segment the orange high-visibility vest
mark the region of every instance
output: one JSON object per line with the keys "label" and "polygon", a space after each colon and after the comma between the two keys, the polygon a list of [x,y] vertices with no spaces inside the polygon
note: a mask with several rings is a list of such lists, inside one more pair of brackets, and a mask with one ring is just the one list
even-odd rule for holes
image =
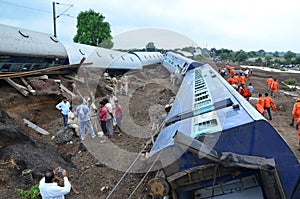
{"label": "orange high-visibility vest", "polygon": [[266,108],[270,108],[272,103],[274,102],[272,101],[271,97],[267,96],[268,97],[264,97],[264,107]]}
{"label": "orange high-visibility vest", "polygon": [[272,78],[268,78],[267,83],[268,87],[272,87],[271,86],[273,82],[273,79]]}
{"label": "orange high-visibility vest", "polygon": [[234,75],[233,79],[235,84],[238,85],[239,83],[239,79],[238,75]]}
{"label": "orange high-visibility vest", "polygon": [[278,82],[277,81],[273,81],[272,85],[271,86],[273,92],[276,92],[278,88]]}
{"label": "orange high-visibility vest", "polygon": [[262,114],[264,111],[263,105],[262,107],[261,104],[257,103],[256,106],[256,110],[260,113]]}
{"label": "orange high-visibility vest", "polygon": [[240,78],[240,83],[241,85],[245,85],[246,83],[246,78],[243,74]]}
{"label": "orange high-visibility vest", "polygon": [[293,119],[300,119],[300,102],[296,102],[294,105],[292,113],[293,117]]}
{"label": "orange high-visibility vest", "polygon": [[264,98],[262,97],[260,97],[257,102],[258,103],[263,107],[264,107]]}

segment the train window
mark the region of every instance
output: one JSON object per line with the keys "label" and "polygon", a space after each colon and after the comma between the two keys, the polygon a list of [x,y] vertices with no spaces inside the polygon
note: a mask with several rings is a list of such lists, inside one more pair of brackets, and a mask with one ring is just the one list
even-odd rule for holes
{"label": "train window", "polygon": [[114,58],[114,57],[111,53],[110,55],[113,60]]}
{"label": "train window", "polygon": [[18,71],[22,68],[22,64],[15,64],[11,67],[11,71]]}
{"label": "train window", "polygon": [[97,56],[100,57],[101,57],[100,53],[98,52],[96,52]]}
{"label": "train window", "polygon": [[204,95],[208,92],[207,91],[203,91],[205,92],[202,92],[195,94],[195,97],[202,96],[200,95]]}
{"label": "train window", "polygon": [[18,31],[20,35],[21,34],[23,37],[28,38],[29,36],[26,32],[20,30]]}
{"label": "train window", "polygon": [[218,125],[217,121],[216,119],[212,119],[212,120],[205,121],[197,124],[195,125],[198,126],[198,131],[202,131],[207,129]]}
{"label": "train window", "polygon": [[23,71],[27,71],[30,70],[31,64],[25,64],[22,69]]}
{"label": "train window", "polygon": [[203,101],[196,103],[195,102],[194,109],[198,109],[211,105],[211,100],[209,99],[204,101]]}
{"label": "train window", "polygon": [[12,64],[3,64],[1,68],[1,72],[6,72],[10,71],[10,66],[11,68]]}
{"label": "train window", "polygon": [[208,95],[203,95],[196,98],[195,99],[196,102],[206,99],[210,96],[207,94]]}
{"label": "train window", "polygon": [[85,55],[84,51],[81,49],[79,49],[79,52],[83,55]]}
{"label": "train window", "polygon": [[126,59],[122,56],[121,55],[122,60],[124,60]]}
{"label": "train window", "polygon": [[57,42],[58,42],[57,38],[51,35],[50,37],[52,41]]}
{"label": "train window", "polygon": [[40,68],[42,66],[39,64],[35,64],[32,68],[32,70],[36,70]]}

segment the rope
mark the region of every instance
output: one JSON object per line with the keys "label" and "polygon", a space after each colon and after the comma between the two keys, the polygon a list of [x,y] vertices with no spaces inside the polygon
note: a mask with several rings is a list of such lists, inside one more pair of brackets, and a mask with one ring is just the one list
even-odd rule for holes
{"label": "rope", "polygon": [[136,158],[128,168],[126,171],[115,186],[114,187],[106,198],[107,199],[112,195],[115,190],[119,185],[121,182],[125,177],[129,171],[133,166],[138,159],[140,155],[142,152],[141,150],[140,152],[137,156]]}
{"label": "rope", "polygon": [[152,169],[154,165],[157,161],[161,154],[162,150],[161,150],[154,161],[153,162],[151,166],[148,170],[144,176],[140,181],[139,183],[133,191],[128,198],[129,199],[130,199],[142,183],[148,174]]}
{"label": "rope", "polygon": [[[125,177],[133,166],[140,156],[145,148],[149,145],[150,142],[151,143],[151,140],[149,143],[147,143],[145,147],[141,150],[135,159],[125,172],[123,175],[114,187],[106,198],[107,199],[111,198],[110,197],[119,185],[121,182]],[[153,163],[150,168],[145,175],[142,180],[135,189],[133,193],[135,192],[147,175],[154,165],[154,164],[160,155],[161,151],[158,156]],[[153,138],[153,136],[157,134],[160,130],[161,130],[162,126],[166,123],[163,121],[160,126],[156,131],[151,137],[152,140]],[[130,198],[132,195],[131,193]]]}

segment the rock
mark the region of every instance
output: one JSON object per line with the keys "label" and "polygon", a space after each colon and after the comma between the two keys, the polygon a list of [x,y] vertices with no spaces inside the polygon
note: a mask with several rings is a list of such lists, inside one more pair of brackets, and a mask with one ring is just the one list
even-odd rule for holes
{"label": "rock", "polygon": [[65,127],[59,131],[55,137],[54,140],[56,144],[64,144],[72,140],[74,135],[75,134],[73,129],[68,127]]}
{"label": "rock", "polygon": [[98,161],[95,165],[95,166],[100,167],[104,167],[105,165],[99,162]]}

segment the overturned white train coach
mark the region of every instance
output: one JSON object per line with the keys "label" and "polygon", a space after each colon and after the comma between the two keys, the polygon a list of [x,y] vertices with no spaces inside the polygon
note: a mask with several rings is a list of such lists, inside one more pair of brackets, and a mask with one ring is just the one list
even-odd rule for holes
{"label": "overturned white train coach", "polygon": [[124,52],[76,43],[65,43],[60,41],[52,35],[44,33],[19,28],[6,25],[0,24],[0,72],[21,72],[30,71],[48,68],[56,66],[79,64],[82,59],[85,58],[84,63],[90,63],[87,66],[91,67],[109,69],[121,69],[125,70],[134,69],[142,69],[143,66],[154,64],[161,63],[162,59],[162,54],[158,52]]}
{"label": "overturned white train coach", "polygon": [[238,199],[243,198],[267,198],[271,199],[278,198],[286,198],[293,199],[300,198],[300,189],[299,185],[300,175],[300,165],[295,155],[282,137],[272,125],[254,109],[252,105],[237,92],[209,65],[198,64],[200,66],[187,71],[172,107],[165,121],[167,125],[159,134],[150,152],[150,160],[159,158],[158,164],[161,168],[156,177],[149,181],[152,195],[157,196],[172,195],[172,198],[185,199],[196,198],[234,198]]}

